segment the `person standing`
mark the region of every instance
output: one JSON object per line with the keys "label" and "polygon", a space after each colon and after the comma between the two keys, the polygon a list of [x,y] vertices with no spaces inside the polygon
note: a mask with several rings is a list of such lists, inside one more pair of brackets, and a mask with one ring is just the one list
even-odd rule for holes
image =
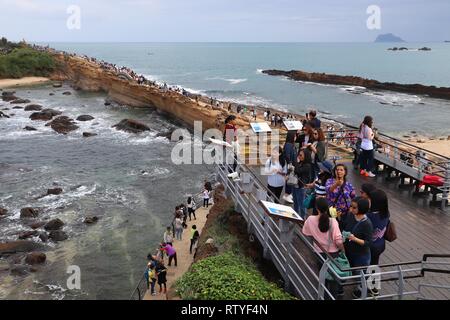
{"label": "person standing", "polygon": [[193,198],[192,197],[188,197],[187,204],[188,213],[189,217],[189,221],[193,220],[191,218],[192,214],[194,218],[195,221],[196,219],[195,213],[196,205]]}
{"label": "person standing", "polygon": [[294,171],[296,176],[298,180],[298,184],[294,186],[293,190],[294,210],[299,214],[302,219],[305,219],[306,215],[306,209],[303,204],[305,198],[307,185],[313,181],[312,176],[312,172],[311,155],[308,149],[304,149],[299,152],[297,160]]}
{"label": "person standing", "polygon": [[176,240],[182,241],[183,225],[183,221],[179,213],[175,219],[175,236]]}
{"label": "person standing", "polygon": [[317,114],[316,110],[310,110],[308,116],[309,114],[309,120],[315,129],[320,129],[321,127],[321,121],[317,118],[316,117]]}
{"label": "person standing", "polygon": [[[155,269],[157,277],[158,280],[157,280],[160,287],[159,293],[163,293],[162,292],[165,294],[167,291],[167,284],[166,286],[167,280],[167,276],[166,278],[167,273],[167,269],[165,266],[163,261],[161,261],[161,262],[157,264]],[[163,292],[163,287],[164,287],[164,291]]]}
{"label": "person standing", "polygon": [[192,249],[195,245],[198,240],[198,239],[200,236],[196,225],[193,225],[191,229],[190,247],[189,252],[190,250],[190,254],[192,254]]}
{"label": "person standing", "polygon": [[329,179],[326,184],[327,198],[330,204],[336,209],[338,217],[346,214],[349,212],[351,200],[356,196],[355,191],[352,184],[347,181],[347,176],[348,168],[343,164],[337,164],[333,171],[333,178]]}
{"label": "person standing", "polygon": [[[286,162],[287,167],[291,166],[295,166],[297,154],[297,151],[295,146],[296,132],[294,131],[289,131],[287,134],[286,141],[283,148],[283,156]],[[292,186],[287,183],[285,185],[285,193],[283,197],[283,200],[289,203],[293,203],[293,199],[292,192],[293,194]]]}
{"label": "person standing", "polygon": [[323,132],[322,129],[318,128],[319,129],[313,129],[313,137],[312,142],[307,145],[311,152],[312,162],[313,160],[313,166],[314,176],[317,177],[319,172],[320,172],[319,163],[323,162],[326,158],[326,148],[325,137]]}
{"label": "person standing", "polygon": [[370,193],[370,212],[366,215],[372,223],[374,230],[370,249],[371,255],[371,265],[378,265],[380,256],[385,250],[385,241],[384,236],[386,232],[388,225],[390,221],[390,216],[388,203],[388,199],[386,193],[382,190],[375,190]]}
{"label": "person standing", "polygon": [[286,163],[282,154],[281,147],[277,146],[272,149],[272,153],[270,158],[266,161],[265,168],[265,174],[268,175],[268,189],[277,197],[273,200],[278,203],[285,184],[285,176],[287,172]]}
{"label": "person standing", "polygon": [[374,144],[373,146],[374,133],[372,129],[373,127],[373,118],[370,116],[366,116],[360,126],[359,137],[361,141],[360,169],[361,168],[360,174],[367,177],[375,177],[372,171],[374,166]]}
{"label": "person standing", "polygon": [[166,231],[164,233],[163,239],[164,243],[167,243],[171,245],[173,244],[173,239],[172,232],[170,227],[167,227]]}
{"label": "person standing", "polygon": [[161,250],[165,251],[169,259],[168,262],[168,266],[171,266],[172,260],[174,260],[175,268],[177,265],[177,255],[176,251],[174,247],[168,244],[163,244],[163,246]]}
{"label": "person standing", "polygon": [[203,206],[204,208],[208,208],[209,205],[210,193],[209,191],[205,189],[203,192]]}

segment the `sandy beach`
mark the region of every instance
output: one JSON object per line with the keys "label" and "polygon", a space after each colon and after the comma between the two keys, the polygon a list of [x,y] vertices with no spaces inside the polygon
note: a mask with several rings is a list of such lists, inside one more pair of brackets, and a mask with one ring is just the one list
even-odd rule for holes
{"label": "sandy beach", "polygon": [[14,87],[31,85],[50,81],[50,79],[43,77],[23,77],[25,78],[15,79],[0,79],[0,89],[9,88]]}
{"label": "sandy beach", "polygon": [[410,143],[416,146],[436,153],[447,157],[450,157],[450,140],[445,139],[447,140],[423,140],[426,142],[421,143],[413,141],[407,141]]}

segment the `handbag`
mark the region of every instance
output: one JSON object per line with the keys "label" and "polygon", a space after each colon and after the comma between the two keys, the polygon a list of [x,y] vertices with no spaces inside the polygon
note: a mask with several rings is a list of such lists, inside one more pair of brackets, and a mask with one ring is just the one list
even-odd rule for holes
{"label": "handbag", "polygon": [[[290,167],[290,171],[287,177],[287,182],[286,180],[287,185],[293,186],[298,185],[299,181],[298,177],[296,176],[295,171],[291,168]],[[288,165],[291,166],[293,165]]]}
{"label": "handbag", "polygon": [[389,242],[392,242],[396,240],[397,239],[396,228],[394,223],[390,221],[389,220],[387,227],[386,226],[386,231],[384,235],[384,239]]}
{"label": "handbag", "polygon": [[305,198],[303,202],[303,207],[307,209],[312,209],[313,207],[313,203],[315,198],[315,194],[314,192],[310,192]]}
{"label": "handbag", "polygon": [[[352,275],[352,271],[342,271],[339,269],[348,269],[350,268],[350,264],[348,260],[348,259],[343,251],[341,251],[338,257],[334,258],[334,263],[330,261],[330,268],[332,268],[339,277],[347,277]],[[333,224],[331,220],[330,222],[330,228],[328,233],[329,235],[328,243],[328,247],[327,250],[329,250],[331,246],[332,240],[333,242],[332,236]],[[327,272],[326,277],[327,280],[334,280],[334,279],[333,275],[329,272]]]}

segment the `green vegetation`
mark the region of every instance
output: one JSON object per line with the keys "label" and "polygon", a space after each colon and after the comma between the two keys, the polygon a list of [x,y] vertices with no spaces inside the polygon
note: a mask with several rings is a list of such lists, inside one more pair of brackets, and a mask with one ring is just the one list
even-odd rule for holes
{"label": "green vegetation", "polygon": [[56,63],[50,54],[34,50],[28,47],[20,47],[12,49],[8,43],[7,47],[1,45],[6,42],[4,40],[0,40],[1,52],[8,52],[5,54],[0,54],[0,78],[20,78],[26,76],[48,76],[56,69]]}
{"label": "green vegetation", "polygon": [[215,217],[213,223],[206,228],[202,237],[203,241],[209,238],[214,238],[214,244],[218,249],[218,255],[208,257],[197,262],[192,265],[190,270],[186,273],[176,282],[175,287],[178,294],[183,299],[187,300],[191,299],[196,300],[289,300],[294,298],[276,285],[268,281],[257,268],[251,259],[245,256],[245,250],[237,237],[229,232],[231,225],[229,219],[234,212],[234,208],[230,207]]}
{"label": "green vegetation", "polygon": [[268,282],[256,268],[252,262],[246,258],[228,251],[222,254],[204,259],[192,265],[191,270],[176,282],[177,293],[184,299],[205,300],[290,300],[294,298],[273,284]]}

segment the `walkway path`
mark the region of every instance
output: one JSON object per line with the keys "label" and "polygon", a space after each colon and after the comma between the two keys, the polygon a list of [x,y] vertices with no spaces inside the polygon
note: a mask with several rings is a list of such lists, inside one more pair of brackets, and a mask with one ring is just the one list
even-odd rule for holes
{"label": "walkway path", "polygon": [[[189,253],[191,230],[192,225],[196,225],[200,235],[206,222],[209,211],[212,206],[210,205],[208,209],[201,207],[196,210],[196,220],[188,221],[187,222],[188,227],[184,230],[181,241],[174,240],[174,247],[177,252],[177,258],[178,266],[174,267],[172,260],[172,266],[167,266],[167,257],[165,260],[165,264],[168,270],[167,273],[167,289],[169,290],[176,281],[178,279],[186,272],[187,272],[193,261],[193,254]],[[143,300],[167,300],[166,294],[159,293],[159,286],[157,283],[155,288],[158,295],[152,296],[149,291],[147,291]]]}

